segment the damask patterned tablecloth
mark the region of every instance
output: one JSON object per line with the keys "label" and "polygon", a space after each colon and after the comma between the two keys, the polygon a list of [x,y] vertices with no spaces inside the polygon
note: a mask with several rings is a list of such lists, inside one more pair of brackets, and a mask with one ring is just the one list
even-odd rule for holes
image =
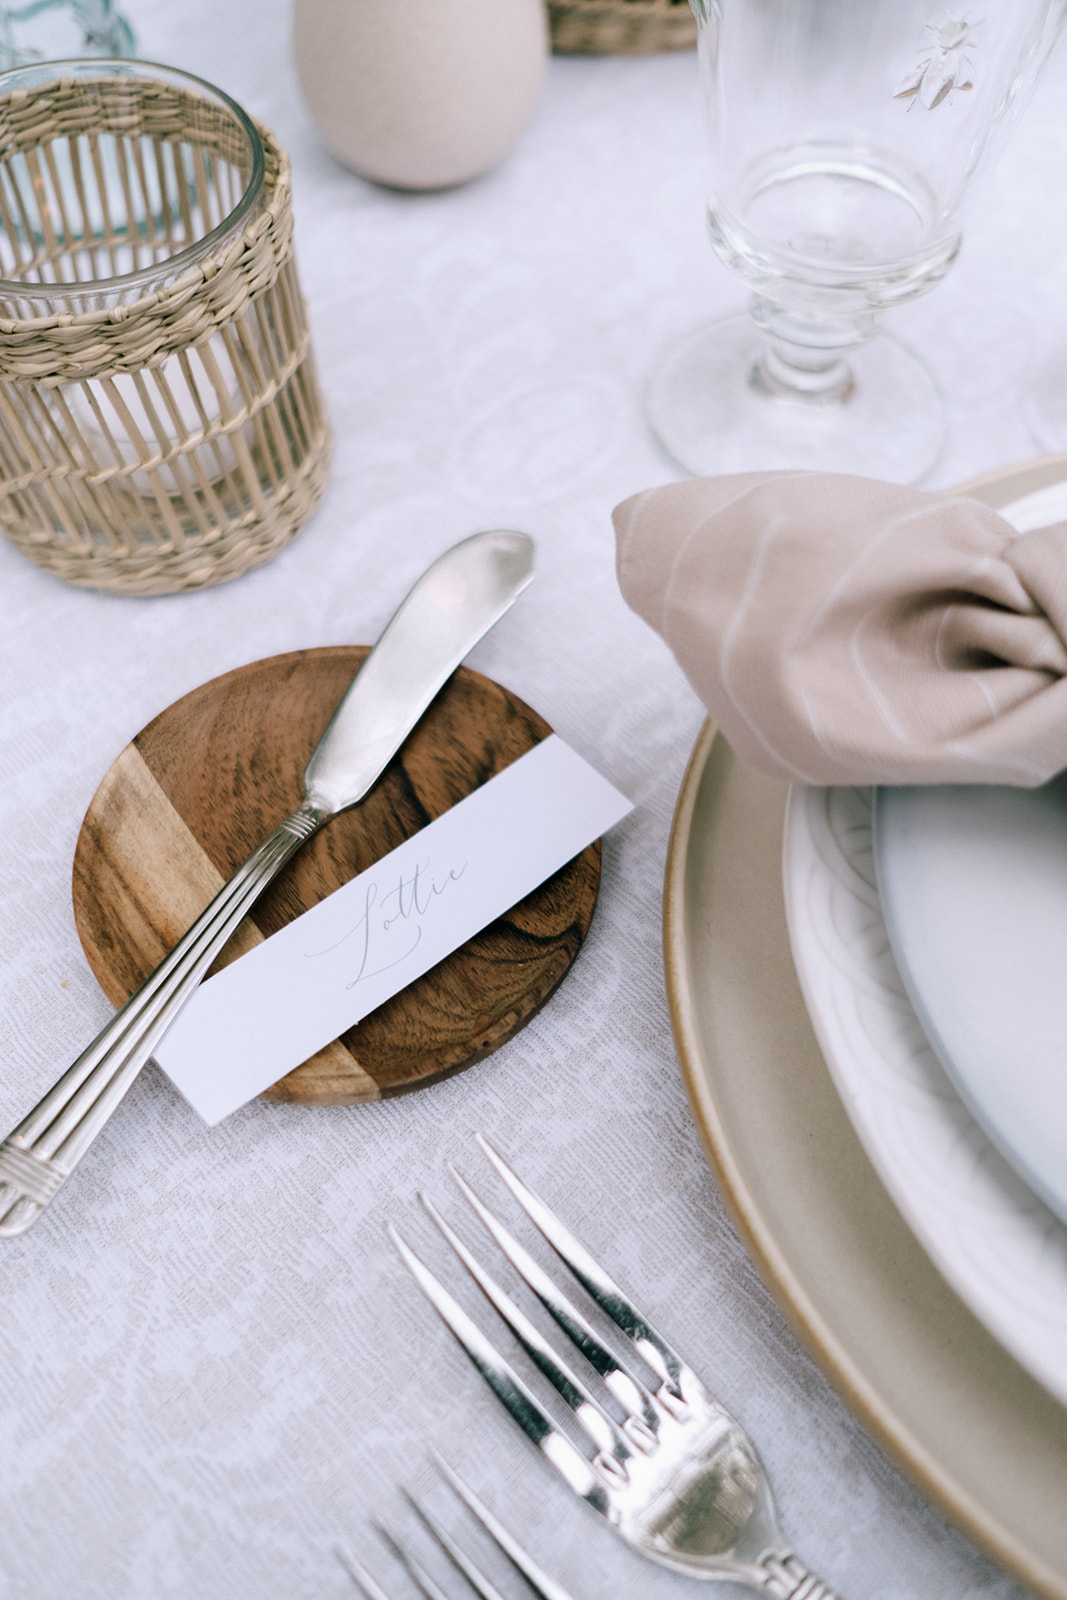
{"label": "damask patterned tablecloth", "polygon": [[[669,336],[742,300],[703,240],[701,136],[693,57],[553,60],[539,116],[511,158],[481,182],[419,197],[376,189],[340,167],[319,147],[294,85],[286,0],[129,0],[143,55],[201,72],[275,128],[294,157],[298,255],[337,451],[325,504],[295,543],[269,566],[219,590],[157,601],[79,593],[40,573],[0,541],[0,1124],[11,1127],[109,1015],[74,934],[69,872],[80,819],[109,761],[156,712],[205,679],[257,658],[305,646],[370,641],[415,575],[448,543],[481,526],[521,526],[539,540],[538,582],[472,661],[519,692],[638,805],[606,842],[601,901],[586,948],[552,1004],[490,1061],[411,1098],[329,1111],[255,1102],[209,1132],[154,1068],[145,1073],[53,1215],[0,1252],[0,1595],[5,1600],[300,1600],[352,1593],[330,1546],[369,1544],[368,1518],[404,1521],[398,1483],[429,1484],[432,1445],[482,1487],[578,1599],[679,1600],[688,1584],[627,1554],[532,1460],[419,1296],[384,1238],[389,1219],[433,1251],[415,1190],[449,1199],[448,1161],[478,1172],[471,1131],[483,1128],[625,1282],[752,1432],[773,1476],[787,1529],[807,1559],[852,1600],[1006,1600],[1021,1592],[944,1521],[870,1440],[798,1344],[736,1237],[701,1151],[674,1058],[661,974],[660,915],[663,862],[675,793],[703,712],[659,640],[625,609],[614,584],[610,508],[627,494],[675,475],[645,431],[643,378]],[[897,331],[925,351],[948,390],[953,434],[934,481],[946,484],[1036,453],[1020,418],[1020,391],[1051,338],[1067,338],[1065,207],[1067,57],[1060,51],[999,165],[977,185],[962,260],[937,293],[894,316]]]}

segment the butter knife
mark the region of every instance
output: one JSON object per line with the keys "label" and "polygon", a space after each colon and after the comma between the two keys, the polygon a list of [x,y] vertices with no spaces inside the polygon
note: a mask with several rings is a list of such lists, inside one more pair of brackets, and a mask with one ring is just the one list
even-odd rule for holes
{"label": "butter knife", "polygon": [[0,1236],[18,1235],[34,1223],[79,1163],[235,928],[292,855],[330,818],[362,800],[462,659],[514,602],[533,577],[533,540],[519,532],[495,531],[477,534],[451,547],[428,568],[398,608],[354,678],[305,768],[305,794],[300,806],[264,839],[150,976],[0,1147]]}

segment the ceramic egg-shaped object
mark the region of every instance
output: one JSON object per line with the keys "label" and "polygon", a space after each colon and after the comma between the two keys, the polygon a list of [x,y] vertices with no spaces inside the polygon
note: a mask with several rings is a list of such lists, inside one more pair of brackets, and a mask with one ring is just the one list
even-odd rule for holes
{"label": "ceramic egg-shaped object", "polygon": [[436,189],[461,183],[488,171],[513,145],[533,115],[541,90],[549,45],[544,0],[294,0],[294,55],[301,89],[321,139],[349,168],[379,183],[409,189]]}

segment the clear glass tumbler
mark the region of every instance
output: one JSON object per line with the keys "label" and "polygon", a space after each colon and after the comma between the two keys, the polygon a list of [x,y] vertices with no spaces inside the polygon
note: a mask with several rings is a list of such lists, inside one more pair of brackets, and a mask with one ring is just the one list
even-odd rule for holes
{"label": "clear glass tumbler", "polygon": [[959,251],[964,194],[994,129],[1024,98],[1062,23],[1065,0],[984,0],[947,6],[926,0],[693,0],[710,159],[709,227],[715,252],[751,291],[750,316],[729,318],[685,338],[666,354],[649,385],[650,424],[672,458],[693,474],[802,465],[912,482],[931,468],[944,440],[944,407],[934,379],[915,355],[879,333],[885,311],[936,286]]}

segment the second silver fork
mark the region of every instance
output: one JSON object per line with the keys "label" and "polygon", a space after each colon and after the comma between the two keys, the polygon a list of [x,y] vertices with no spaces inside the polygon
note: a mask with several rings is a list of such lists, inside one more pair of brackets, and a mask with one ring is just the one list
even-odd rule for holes
{"label": "second silver fork", "polygon": [[800,1560],[782,1535],[767,1475],[747,1434],[546,1205],[531,1192],[483,1137],[477,1142],[524,1211],[600,1310],[613,1322],[654,1377],[651,1383],[622,1364],[582,1313],[453,1168],[451,1175],[498,1247],[604,1384],[600,1396],[564,1361],[521,1310],[493,1280],[428,1200],[422,1202],[443,1236],[529,1356],[567,1404],[586,1437],[583,1451],[555,1424],[523,1381],[448,1291],[392,1228],[390,1235],[409,1271],[512,1417],[560,1475],[633,1548],[677,1572],[700,1578],[742,1581],[773,1600],[836,1600],[835,1593]]}
{"label": "second silver fork", "polygon": [[[439,1471],[491,1539],[521,1575],[537,1600],[572,1600],[567,1591],[543,1570],[475,1494],[439,1456],[435,1461]],[[481,1600],[503,1600],[501,1592],[426,1507],[405,1490],[409,1504],[431,1537]],[[406,1545],[384,1526],[377,1524],[377,1531],[396,1556],[425,1600],[449,1600],[446,1592]],[[389,1600],[389,1596],[346,1546],[338,1546],[336,1553],[342,1565],[367,1600]]]}

